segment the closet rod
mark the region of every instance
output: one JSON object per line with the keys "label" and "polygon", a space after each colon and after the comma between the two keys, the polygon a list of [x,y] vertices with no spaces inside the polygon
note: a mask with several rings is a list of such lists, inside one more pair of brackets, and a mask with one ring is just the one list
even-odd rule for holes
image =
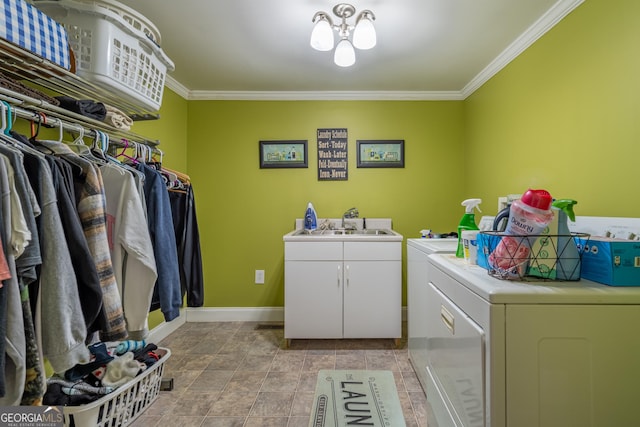
{"label": "closet rod", "polygon": [[95,130],[101,131],[109,136],[111,145],[126,146],[128,141],[154,148],[159,145],[159,141],[151,141],[131,133],[118,130],[107,125],[102,122],[63,109],[25,95],[16,93],[0,87],[0,100],[3,100],[10,104],[12,110],[18,117],[32,121],[41,121],[41,117],[38,112],[44,113],[47,121],[47,125],[55,126],[59,126],[79,133],[81,126],[85,136],[96,138],[97,134]]}

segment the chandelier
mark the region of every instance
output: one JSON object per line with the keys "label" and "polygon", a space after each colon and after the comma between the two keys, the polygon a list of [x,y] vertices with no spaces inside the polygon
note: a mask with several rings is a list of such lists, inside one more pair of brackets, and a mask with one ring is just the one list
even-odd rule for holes
{"label": "chandelier", "polygon": [[[356,11],[354,6],[344,3],[340,3],[333,7],[333,13],[339,18],[341,18],[341,23],[334,25],[330,16],[325,12],[320,11],[315,14],[312,20],[315,24],[311,35],[310,45],[315,49],[321,51],[329,51],[333,49],[334,45],[334,28],[338,33],[341,39],[335,47],[334,58],[335,64],[342,67],[349,67],[355,63],[355,52],[354,47],[363,50],[370,49],[376,45],[376,35],[373,23],[375,16],[370,10],[364,10],[357,16],[355,26],[348,25],[346,20],[354,15]],[[353,43],[349,39],[350,31],[353,31]]]}

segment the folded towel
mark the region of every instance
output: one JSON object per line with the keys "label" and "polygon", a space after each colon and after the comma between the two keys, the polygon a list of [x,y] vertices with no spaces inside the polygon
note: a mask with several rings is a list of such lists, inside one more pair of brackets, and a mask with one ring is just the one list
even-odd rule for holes
{"label": "folded towel", "polygon": [[114,107],[109,105],[105,105],[106,109],[106,116],[104,122],[119,129],[125,130],[129,130],[133,124],[133,120],[120,110]]}
{"label": "folded towel", "polygon": [[93,119],[102,121],[106,115],[106,109],[104,104],[100,102],[96,102],[88,99],[83,100],[79,100],[66,96],[57,96],[56,98],[60,103],[60,107]]}

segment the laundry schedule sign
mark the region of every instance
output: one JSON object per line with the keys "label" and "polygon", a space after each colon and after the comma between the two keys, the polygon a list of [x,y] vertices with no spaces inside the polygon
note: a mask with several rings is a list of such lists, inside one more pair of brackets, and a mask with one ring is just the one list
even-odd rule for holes
{"label": "laundry schedule sign", "polygon": [[318,156],[318,181],[333,180],[348,180],[348,171],[347,128],[324,128],[317,130]]}

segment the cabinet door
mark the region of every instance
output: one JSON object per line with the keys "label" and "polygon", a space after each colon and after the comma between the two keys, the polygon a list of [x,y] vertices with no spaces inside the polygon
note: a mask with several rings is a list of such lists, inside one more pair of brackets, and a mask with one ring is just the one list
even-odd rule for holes
{"label": "cabinet door", "polygon": [[342,338],[342,320],[343,266],[342,261],[286,261],[285,266],[285,338]]}
{"label": "cabinet door", "polygon": [[640,307],[632,305],[513,305],[507,307],[506,331],[507,369],[506,375],[507,399],[507,426],[528,427],[584,427],[640,426],[637,392],[640,375],[640,339],[637,330],[640,323]]}
{"label": "cabinet door", "polygon": [[401,338],[401,261],[344,261],[344,338]]}

